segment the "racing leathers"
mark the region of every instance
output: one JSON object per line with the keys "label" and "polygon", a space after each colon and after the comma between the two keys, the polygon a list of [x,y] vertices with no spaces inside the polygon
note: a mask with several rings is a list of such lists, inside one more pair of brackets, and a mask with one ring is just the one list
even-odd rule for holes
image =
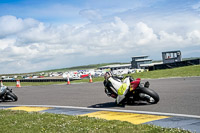
{"label": "racing leathers", "polygon": [[111,77],[108,78],[108,82],[109,80],[110,82],[114,88],[116,93],[118,94],[116,99],[116,103],[119,104],[125,99],[125,95],[126,95],[129,89],[130,85],[130,77],[125,78],[123,82],[120,81],[115,79],[111,76]]}

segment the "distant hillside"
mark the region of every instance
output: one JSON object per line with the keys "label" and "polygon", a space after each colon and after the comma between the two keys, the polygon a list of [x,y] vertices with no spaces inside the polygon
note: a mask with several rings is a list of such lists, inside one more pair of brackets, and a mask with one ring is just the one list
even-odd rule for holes
{"label": "distant hillside", "polygon": [[72,67],[66,68],[54,69],[42,71],[35,72],[25,73],[11,74],[0,74],[0,76],[6,76],[21,75],[25,75],[34,74],[36,75],[42,72],[48,73],[51,72],[63,72],[77,70],[93,69],[96,69],[103,66],[117,64],[128,64],[126,63],[115,62],[113,63],[108,63],[94,64],[79,66]]}
{"label": "distant hillside", "polygon": [[113,63],[109,63],[95,64],[86,65],[80,66],[71,67],[67,68],[55,69],[44,71],[40,71],[43,72],[64,72],[72,70],[76,70],[91,69],[96,69],[103,66],[117,64],[126,64],[128,63],[123,63],[115,62]]}

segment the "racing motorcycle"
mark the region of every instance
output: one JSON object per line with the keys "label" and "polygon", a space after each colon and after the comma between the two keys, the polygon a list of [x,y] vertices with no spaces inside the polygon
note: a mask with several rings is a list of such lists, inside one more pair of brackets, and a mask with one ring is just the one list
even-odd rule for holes
{"label": "racing motorcycle", "polygon": [[12,91],[12,89],[10,89],[6,86],[0,86],[0,102],[7,101],[13,101],[13,102],[18,100],[18,98]]}
{"label": "racing motorcycle", "polygon": [[[148,81],[144,83],[141,83],[141,79],[139,78],[138,77],[135,81],[132,77],[127,77],[125,78],[129,78],[130,82],[130,86],[127,93],[126,92],[125,99],[121,102],[124,104],[132,104],[136,102],[136,101],[139,102],[144,101],[151,104],[155,104],[159,102],[159,95],[153,90],[149,88],[150,84]],[[105,92],[108,96],[113,98],[116,99],[118,95],[117,91],[113,86],[109,80],[104,80]],[[113,79],[119,81],[117,82],[122,82],[123,77],[113,77]]]}

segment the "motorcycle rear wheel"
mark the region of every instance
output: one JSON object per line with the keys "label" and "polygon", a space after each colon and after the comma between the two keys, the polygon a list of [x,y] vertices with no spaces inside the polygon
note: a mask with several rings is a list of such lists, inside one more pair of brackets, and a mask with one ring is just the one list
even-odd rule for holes
{"label": "motorcycle rear wheel", "polygon": [[14,93],[10,92],[8,92],[7,95],[7,99],[13,101],[17,101],[18,99],[18,98]]}
{"label": "motorcycle rear wheel", "polygon": [[[146,94],[151,97],[147,99],[146,101],[152,104],[154,104],[158,103],[160,99],[158,94],[153,90],[148,88],[142,87],[140,87],[141,94],[142,93]],[[151,98],[153,98],[153,101],[150,99]]]}

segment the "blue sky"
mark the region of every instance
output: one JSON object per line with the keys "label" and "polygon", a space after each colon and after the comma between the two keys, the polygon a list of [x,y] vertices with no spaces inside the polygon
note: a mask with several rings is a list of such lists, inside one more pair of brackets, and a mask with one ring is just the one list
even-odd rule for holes
{"label": "blue sky", "polygon": [[181,50],[183,57],[199,57],[200,49],[200,0],[110,0],[36,0],[0,0],[0,51],[1,55],[0,62],[0,74],[9,73],[16,73],[31,72],[59,68],[109,62],[130,62],[132,56],[143,55],[149,55],[152,60],[161,60],[161,52],[171,50]]}
{"label": "blue sky", "polygon": [[73,23],[71,24],[85,22],[83,17],[80,16],[79,12],[82,10],[86,9],[90,9],[99,11],[103,16],[112,15],[125,12],[131,10],[133,10],[137,12],[139,10],[144,13],[148,14],[149,10],[151,12],[156,12],[156,14],[165,13],[163,12],[170,13],[181,11],[190,10],[191,6],[199,1],[183,0],[128,0],[108,0],[110,1],[104,0],[99,1],[97,0],[42,0],[1,0],[0,3],[0,15],[13,15],[17,17],[25,18],[30,17],[38,20],[43,22],[52,23]]}

